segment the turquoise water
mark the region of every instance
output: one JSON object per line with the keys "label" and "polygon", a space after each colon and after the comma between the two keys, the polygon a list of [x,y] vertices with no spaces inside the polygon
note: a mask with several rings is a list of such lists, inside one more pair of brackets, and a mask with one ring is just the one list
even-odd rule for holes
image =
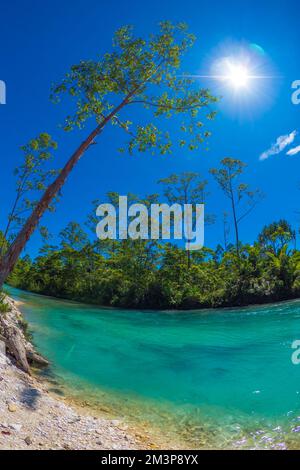
{"label": "turquoise water", "polygon": [[300,367],[292,364],[292,342],[300,337],[300,301],[237,309],[178,312],[166,312],[138,311],[101,308],[44,297],[9,288],[10,295],[25,303],[20,307],[29,322],[34,341],[40,352],[51,360],[50,375],[80,395],[90,398],[94,402],[115,408],[120,414],[163,430],[165,436],[196,447],[255,448],[300,448],[300,371]]}

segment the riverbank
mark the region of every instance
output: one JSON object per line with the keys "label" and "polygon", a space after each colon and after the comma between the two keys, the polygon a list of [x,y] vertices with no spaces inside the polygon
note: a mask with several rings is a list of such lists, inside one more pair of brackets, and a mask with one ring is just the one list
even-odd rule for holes
{"label": "riverbank", "polygon": [[242,297],[234,302],[222,302],[214,304],[207,303],[197,304],[191,303],[179,305],[169,304],[165,304],[158,306],[150,302],[137,305],[115,303],[115,304],[99,302],[99,300],[77,296],[60,295],[52,292],[29,289],[27,287],[15,285],[13,282],[5,285],[8,287],[44,297],[54,299],[65,302],[75,302],[73,303],[88,305],[95,308],[110,309],[121,309],[130,311],[134,311],[138,310],[156,312],[164,311],[171,312],[191,312],[196,310],[199,311],[210,311],[212,312],[233,309],[262,307],[279,303],[290,302],[300,300],[299,292],[290,293],[286,295],[279,296],[253,297],[249,300]]}
{"label": "riverbank", "polygon": [[[45,384],[16,367],[12,358],[4,355],[2,350],[0,354],[0,449],[59,449],[74,450],[87,449],[91,450],[112,449],[139,449],[142,445],[134,431],[130,432],[121,420],[110,420],[87,414],[79,408],[71,406],[62,399],[51,396]],[[20,321],[21,315],[14,300],[7,299],[14,312],[18,312],[19,319],[16,316],[16,322]],[[145,443],[143,447],[148,447]]]}

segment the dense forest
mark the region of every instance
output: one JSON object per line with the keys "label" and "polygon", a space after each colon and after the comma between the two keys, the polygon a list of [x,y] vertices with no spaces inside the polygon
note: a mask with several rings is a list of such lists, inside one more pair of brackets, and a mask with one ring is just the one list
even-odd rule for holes
{"label": "dense forest", "polygon": [[70,223],[61,234],[61,244],[57,247],[45,246],[38,257],[33,261],[27,256],[20,260],[8,281],[11,285],[37,293],[111,306],[154,308],[191,308],[242,305],[267,302],[292,298],[300,295],[300,252],[289,248],[289,243],[293,235],[291,229],[286,221],[280,221],[264,228],[254,245],[240,245],[239,257],[234,246],[229,246],[226,250],[220,246],[215,250],[206,248],[191,253],[190,267],[188,263],[186,250],[169,243],[163,244],[138,240],[127,240],[111,242],[89,242],[82,228],[77,223]]}
{"label": "dense forest", "polygon": [[[45,244],[36,259],[32,260],[28,255],[19,260],[8,281],[13,286],[38,293],[107,306],[150,308],[166,308],[187,309],[208,307],[235,306],[276,301],[298,297],[300,293],[300,252],[296,248],[296,233],[286,220],[280,220],[262,228],[256,241],[252,244],[243,244],[239,238],[239,227],[243,215],[248,216],[257,204],[259,191],[251,191],[245,183],[240,183],[242,161],[225,159],[221,163],[221,169],[211,171],[223,188],[226,196],[233,196],[232,214],[224,216],[224,240],[215,249],[205,248],[189,252],[183,245],[157,240],[95,240],[95,229],[97,221],[94,209],[83,226],[71,221],[60,233],[60,241],[58,245]],[[195,173],[185,173],[180,175],[173,175],[159,182],[163,188],[163,196],[170,202],[186,197],[189,202],[205,202],[207,181]],[[130,200],[150,204],[162,196],[152,195],[142,199],[129,195]],[[206,224],[214,224],[214,215],[206,214]],[[108,193],[108,199],[113,203],[118,197],[118,193]],[[228,192],[225,180],[230,183],[232,193]],[[229,243],[228,238],[234,238],[234,243]],[[232,173],[233,168],[240,171]],[[242,200],[246,205],[240,207]]]}

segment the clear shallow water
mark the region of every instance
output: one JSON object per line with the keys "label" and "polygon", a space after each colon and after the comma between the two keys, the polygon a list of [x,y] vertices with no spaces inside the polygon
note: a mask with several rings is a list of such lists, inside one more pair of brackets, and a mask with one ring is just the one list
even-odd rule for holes
{"label": "clear shallow water", "polygon": [[16,299],[25,302],[20,308],[29,322],[34,341],[40,352],[51,360],[51,374],[79,395],[114,409],[126,417],[163,429],[164,435],[195,447],[256,448],[300,448],[300,367],[291,363],[291,343],[300,337],[300,301],[237,309],[178,312],[160,312],[107,309],[47,298],[8,288],[11,295]]}

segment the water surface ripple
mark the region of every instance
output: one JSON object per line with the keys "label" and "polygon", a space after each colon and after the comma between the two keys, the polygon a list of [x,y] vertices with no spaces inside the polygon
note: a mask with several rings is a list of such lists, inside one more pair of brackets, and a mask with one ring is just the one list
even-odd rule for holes
{"label": "water surface ripple", "polygon": [[115,407],[119,413],[163,429],[165,435],[180,436],[190,447],[257,448],[300,448],[300,367],[291,363],[291,343],[300,337],[300,301],[236,309],[179,312],[164,311],[158,312],[101,308],[34,295],[16,289],[8,288],[10,294],[16,299],[24,302],[21,309],[29,323],[36,347],[51,361],[51,373],[71,389],[104,405]]}

